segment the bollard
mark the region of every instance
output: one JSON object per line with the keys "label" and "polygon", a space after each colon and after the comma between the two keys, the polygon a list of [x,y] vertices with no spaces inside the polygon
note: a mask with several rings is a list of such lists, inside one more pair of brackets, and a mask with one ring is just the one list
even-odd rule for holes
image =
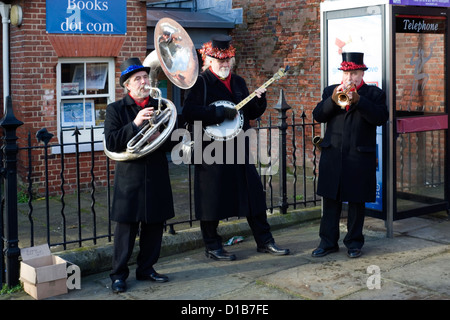
{"label": "bollard", "polygon": [[6,283],[10,288],[19,284],[19,262],[20,250],[18,244],[18,218],[17,195],[17,153],[18,151],[16,131],[19,126],[23,125],[23,122],[15,118],[13,111],[11,97],[7,95],[5,114],[0,124],[4,130],[4,142],[2,147],[4,164],[2,172],[2,176],[5,180],[5,205],[4,218],[5,235],[4,240],[6,243],[5,247],[6,267]]}

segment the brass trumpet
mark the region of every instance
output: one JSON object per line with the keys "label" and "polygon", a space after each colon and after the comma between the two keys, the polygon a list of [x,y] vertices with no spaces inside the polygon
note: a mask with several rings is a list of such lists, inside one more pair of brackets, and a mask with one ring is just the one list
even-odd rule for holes
{"label": "brass trumpet", "polygon": [[348,95],[348,91],[349,93],[354,87],[355,89],[355,85],[351,83],[349,83],[345,88],[345,90],[337,93],[337,104],[342,108],[340,109],[345,109],[347,105],[351,104],[350,103],[350,99]]}

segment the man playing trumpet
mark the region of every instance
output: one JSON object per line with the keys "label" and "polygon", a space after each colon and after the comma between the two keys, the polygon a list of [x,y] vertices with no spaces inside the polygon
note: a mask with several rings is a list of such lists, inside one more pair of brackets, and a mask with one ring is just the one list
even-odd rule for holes
{"label": "man playing trumpet", "polygon": [[363,80],[364,72],[367,68],[363,62],[363,53],[354,52],[348,53],[342,53],[343,61],[339,70],[343,71],[342,83],[329,86],[324,89],[322,99],[313,111],[313,118],[320,123],[326,123],[326,132],[320,145],[321,151],[317,194],[323,197],[323,213],[320,226],[319,235],[321,240],[319,246],[312,253],[312,257],[321,257],[338,250],[339,228],[339,223],[343,202],[348,202],[347,233],[343,241],[348,250],[348,257],[355,258],[361,256],[361,249],[364,243],[363,228],[365,212],[365,202],[374,202],[376,197],[376,127],[385,124],[388,119],[388,112],[385,93],[379,87],[366,85]]}

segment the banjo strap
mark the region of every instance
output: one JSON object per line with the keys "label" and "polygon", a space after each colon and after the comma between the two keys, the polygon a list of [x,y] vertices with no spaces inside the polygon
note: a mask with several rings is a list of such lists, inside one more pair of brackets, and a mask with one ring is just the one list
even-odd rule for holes
{"label": "banjo strap", "polygon": [[206,106],[206,100],[207,90],[206,81],[203,77],[202,75],[199,75],[200,78],[202,78],[204,86],[204,100],[203,105]]}

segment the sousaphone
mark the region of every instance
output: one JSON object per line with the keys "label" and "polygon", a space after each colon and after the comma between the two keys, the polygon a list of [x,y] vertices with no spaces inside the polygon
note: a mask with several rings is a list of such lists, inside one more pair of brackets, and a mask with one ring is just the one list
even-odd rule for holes
{"label": "sousaphone", "polygon": [[[173,84],[182,89],[189,89],[195,84],[198,74],[199,69],[197,55],[193,42],[181,25],[169,18],[161,18],[155,27],[154,36],[154,41],[155,49],[144,60],[143,65],[150,68],[149,79],[150,77],[150,95],[154,98],[158,100],[158,106],[155,110],[154,115],[128,143],[127,148],[124,152],[112,152],[108,151],[104,142],[104,150],[106,155],[110,158],[117,161],[124,161],[133,160],[147,155],[155,150],[163,144],[171,134],[176,123],[177,117],[176,107],[173,102],[162,97],[162,93],[158,87],[158,76],[161,70]],[[149,143],[149,138],[159,130],[160,135]]]}

